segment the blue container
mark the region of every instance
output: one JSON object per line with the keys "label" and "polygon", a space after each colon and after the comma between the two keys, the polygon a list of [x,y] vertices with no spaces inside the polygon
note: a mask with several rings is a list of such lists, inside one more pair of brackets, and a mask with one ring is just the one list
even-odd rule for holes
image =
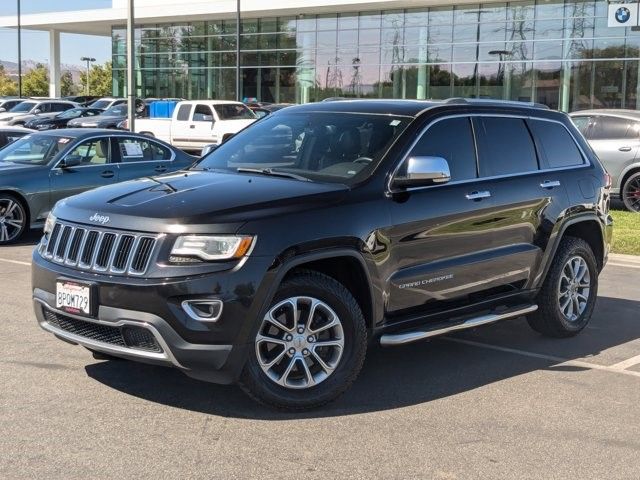
{"label": "blue container", "polygon": [[150,118],[171,118],[178,102],[176,101],[155,101],[150,104],[149,113]]}

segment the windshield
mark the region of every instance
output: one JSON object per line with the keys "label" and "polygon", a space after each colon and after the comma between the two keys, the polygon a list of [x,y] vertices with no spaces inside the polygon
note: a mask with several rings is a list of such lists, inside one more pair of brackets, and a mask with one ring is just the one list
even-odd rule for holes
{"label": "windshield", "polygon": [[314,181],[352,184],[367,178],[390,146],[410,122],[411,118],[387,115],[323,112],[283,113],[266,117],[227,141],[202,160],[195,168],[235,171],[246,169],[257,169],[269,174],[276,172],[293,174]]}
{"label": "windshield", "polygon": [[69,110],[68,110],[58,115],[57,114],[57,118],[64,119],[71,119],[79,117],[83,113],[84,109],[80,108],[74,108]]}
{"label": "windshield", "polygon": [[22,102],[11,109],[10,112],[14,112],[23,113],[29,112],[33,107],[37,105],[37,103],[35,102]]}
{"label": "windshield", "polygon": [[214,108],[220,120],[229,120],[252,119],[256,118],[255,114],[247,107],[241,104],[224,104],[220,105],[214,105]]}
{"label": "windshield", "polygon": [[103,115],[108,116],[126,116],[128,108],[126,104],[122,104],[122,105],[115,106],[110,108],[103,112]]}
{"label": "windshield", "polygon": [[98,100],[88,105],[92,108],[104,109],[108,107],[113,102],[109,100]]}
{"label": "windshield", "polygon": [[0,150],[0,162],[17,163],[21,164],[42,165],[49,163],[57,154],[64,150],[71,140],[69,137],[65,137],[35,134],[26,136]]}

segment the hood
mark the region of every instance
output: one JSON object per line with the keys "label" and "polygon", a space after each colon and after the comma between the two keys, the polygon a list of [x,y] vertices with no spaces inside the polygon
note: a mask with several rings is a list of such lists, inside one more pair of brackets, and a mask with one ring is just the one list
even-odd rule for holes
{"label": "hood", "polygon": [[[101,188],[72,197],[58,204],[55,209],[55,215],[66,220],[82,223],[90,223],[90,217],[96,214],[110,218],[105,227],[157,232],[179,233],[185,228],[192,233],[213,232],[218,228],[231,234],[244,223],[258,218],[323,207],[343,199],[348,190],[345,185],[308,182],[291,179],[259,175],[192,171],[184,171],[178,173],[155,177],[156,181],[149,178],[126,182]],[[162,185],[157,182],[167,183],[171,186]],[[232,232],[229,223],[234,225]]]}
{"label": "hood", "polygon": [[111,116],[97,115],[99,116],[87,117],[82,117],[74,119],[68,122],[68,126],[79,126],[87,124],[96,125],[102,122],[107,122],[120,121],[125,119],[127,117],[117,116]]}
{"label": "hood", "polygon": [[4,162],[0,161],[0,186],[7,186],[12,188],[16,186],[13,180],[15,175],[27,172],[31,175],[35,169],[40,169],[47,168],[47,166],[39,165],[33,165],[17,164],[8,162]]}
{"label": "hood", "polygon": [[29,114],[26,112],[19,112],[21,113],[15,112],[1,112],[0,115],[0,121],[10,118],[24,117],[25,116]]}

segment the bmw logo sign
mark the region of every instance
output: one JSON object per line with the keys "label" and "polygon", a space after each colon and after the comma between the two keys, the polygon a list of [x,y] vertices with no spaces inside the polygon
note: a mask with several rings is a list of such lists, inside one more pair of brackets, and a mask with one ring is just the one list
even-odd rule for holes
{"label": "bmw logo sign", "polygon": [[623,24],[627,22],[628,22],[631,17],[631,13],[629,9],[625,7],[620,7],[615,13],[615,18],[617,22]]}

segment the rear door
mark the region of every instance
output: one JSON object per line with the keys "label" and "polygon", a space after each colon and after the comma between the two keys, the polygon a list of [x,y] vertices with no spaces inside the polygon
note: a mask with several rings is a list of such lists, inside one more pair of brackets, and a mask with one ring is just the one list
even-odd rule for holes
{"label": "rear door", "polygon": [[640,150],[640,122],[630,119],[607,116],[598,116],[592,123],[589,133],[589,142],[608,172],[613,178],[614,193],[619,193],[621,177],[626,168],[635,161]]}
{"label": "rear door", "polygon": [[388,264],[395,269],[388,273],[386,314],[392,315],[414,311],[420,313],[440,308],[442,304],[453,301],[467,302],[471,296],[493,288],[502,281],[497,270],[502,266],[501,258],[494,248],[493,241],[496,219],[491,191],[491,180],[478,179],[475,141],[470,117],[463,116],[437,120],[426,129],[408,156],[435,156],[447,159],[451,170],[451,181],[446,184],[410,189],[389,201],[392,225],[385,234],[390,245],[390,258]]}
{"label": "rear door", "polygon": [[[528,288],[538,271],[548,239],[557,219],[568,206],[568,199],[564,184],[564,179],[559,171],[546,171],[527,122],[525,118],[483,115],[473,118],[478,141],[478,157],[480,177],[486,179],[494,204],[491,245],[494,252],[500,252],[494,274],[500,276],[503,287],[516,291]],[[566,129],[562,124],[554,122],[547,125],[553,129]]]}
{"label": "rear door", "polygon": [[117,137],[113,139],[115,148],[116,160],[118,161],[119,181],[130,180],[148,176],[152,176],[176,170],[178,166],[174,166],[173,155],[170,149],[150,139],[142,139],[135,137]]}
{"label": "rear door", "polygon": [[55,167],[50,171],[51,199],[51,206],[61,199],[78,194],[90,189],[112,184],[118,181],[118,177],[116,165],[112,163],[112,155],[110,142],[108,137],[95,137],[81,142],[67,153],[64,158],[79,157],[81,164],[75,167],[65,168]]}

